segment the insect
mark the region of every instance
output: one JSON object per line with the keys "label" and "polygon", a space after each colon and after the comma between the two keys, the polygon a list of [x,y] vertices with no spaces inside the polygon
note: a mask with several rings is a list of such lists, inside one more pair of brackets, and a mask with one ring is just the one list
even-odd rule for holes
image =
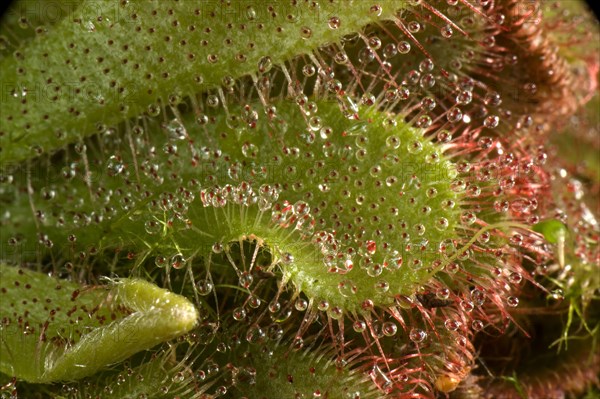
{"label": "insect", "polygon": [[416,294],[417,298],[424,308],[429,309],[435,308],[444,307],[451,305],[454,301],[446,299],[445,300],[437,298],[434,293],[427,292],[423,294]]}

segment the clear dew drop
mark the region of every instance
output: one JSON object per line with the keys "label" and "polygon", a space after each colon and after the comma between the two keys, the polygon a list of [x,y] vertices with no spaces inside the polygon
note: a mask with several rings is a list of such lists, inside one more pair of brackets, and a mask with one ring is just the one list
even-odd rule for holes
{"label": "clear dew drop", "polygon": [[239,321],[243,320],[245,319],[247,314],[246,310],[242,307],[238,307],[233,310],[233,316],[234,320]]}
{"label": "clear dew drop", "polygon": [[423,145],[420,140],[415,140],[408,144],[407,145],[407,149],[409,153],[414,154],[420,153],[423,149]]}
{"label": "clear dew drop", "polygon": [[417,21],[411,21],[407,24],[408,30],[412,33],[418,33],[421,29],[421,24]]}
{"label": "clear dew drop", "polygon": [[445,328],[449,330],[450,331],[455,331],[459,329],[461,325],[461,323],[460,322],[452,319],[446,319],[444,323]]}
{"label": "clear dew drop", "polygon": [[433,110],[437,105],[436,100],[431,97],[424,97],[421,101],[421,108],[424,112],[428,112]]}
{"label": "clear dew drop", "polygon": [[234,130],[240,127],[241,123],[241,119],[238,116],[234,115],[229,115],[225,120],[226,124],[230,129],[234,129]]}
{"label": "clear dew drop", "polygon": [[397,100],[399,96],[399,91],[395,88],[391,88],[387,90],[386,91],[384,97],[386,101],[391,102],[393,102]]}
{"label": "clear dew drop", "polygon": [[488,149],[492,146],[494,141],[493,140],[491,137],[483,137],[479,139],[477,143],[480,148],[483,149]]}
{"label": "clear dew drop", "polygon": [[161,111],[161,107],[155,104],[149,104],[147,108],[147,114],[152,117],[155,117],[159,115]]}
{"label": "clear dew drop", "polygon": [[381,280],[374,284],[375,291],[381,294],[387,293],[388,292],[390,287],[388,282],[383,280]]}
{"label": "clear dew drop", "polygon": [[396,295],[395,299],[394,297],[394,302],[403,309],[410,309],[414,307],[415,306],[415,302],[411,297],[404,295]]}
{"label": "clear dew drop", "polygon": [[209,121],[209,119],[207,115],[203,113],[199,113],[196,117],[196,122],[197,124],[202,126],[207,124]]}
{"label": "clear dew drop", "polygon": [[441,300],[445,300],[449,298],[450,294],[450,290],[447,288],[441,288],[436,291],[436,297]]}
{"label": "clear dew drop", "polygon": [[163,147],[163,151],[165,154],[176,155],[178,151],[178,147],[174,144],[165,144]]}
{"label": "clear dew drop", "polygon": [[519,299],[517,297],[513,296],[509,296],[506,300],[507,305],[514,308],[515,307],[517,307],[519,303]]}
{"label": "clear dew drop", "polygon": [[422,115],[417,118],[416,126],[420,128],[427,128],[431,125],[433,121],[431,117],[428,115]]}
{"label": "clear dew drop", "polygon": [[166,131],[169,139],[172,140],[185,140],[187,136],[187,131],[184,125],[179,119],[176,118],[163,125],[164,130]]}
{"label": "clear dew drop", "polygon": [[470,296],[475,306],[480,306],[484,304],[485,300],[485,296],[484,292],[478,289],[474,289],[470,291]]}
{"label": "clear dew drop", "polygon": [[250,5],[248,6],[247,6],[243,12],[243,16],[249,20],[250,21],[252,21],[256,19],[257,15],[257,13],[254,7]]}
{"label": "clear dew drop", "polygon": [[378,17],[382,15],[383,10],[382,6],[378,4],[373,4],[375,5],[370,6],[369,11],[370,15],[374,17]]}
{"label": "clear dew drop", "polygon": [[424,341],[427,337],[427,333],[426,332],[422,330],[417,328],[414,328],[410,330],[409,335],[410,340],[414,342],[415,343],[420,343]]}
{"label": "clear dew drop", "polygon": [[334,56],[334,60],[337,64],[342,65],[346,64],[347,63],[349,58],[348,57],[346,53],[342,51],[340,51]]}
{"label": "clear dew drop", "polygon": [[368,46],[373,50],[377,50],[381,48],[382,43],[380,38],[376,36],[375,36],[368,38]]}
{"label": "clear dew drop", "polygon": [[329,28],[334,30],[338,29],[341,25],[341,21],[339,17],[335,16],[333,16],[329,18],[328,23]]}
{"label": "clear dew drop", "polygon": [[370,263],[366,268],[367,274],[371,277],[377,277],[381,275],[383,271],[383,267],[381,264],[375,263]]}
{"label": "clear dew drop", "polygon": [[253,281],[254,280],[253,275],[246,271],[243,271],[240,276],[238,284],[243,288],[247,289],[252,285]]}
{"label": "clear dew drop", "polygon": [[329,302],[325,300],[322,300],[317,303],[317,309],[321,311],[327,311],[329,308]]}
{"label": "clear dew drop", "polygon": [[492,107],[496,107],[500,105],[502,103],[502,99],[499,93],[495,92],[489,92],[485,95],[484,99],[484,103],[488,106]]}
{"label": "clear dew drop", "polygon": [[264,341],[266,337],[266,335],[264,331],[258,326],[254,325],[255,326],[250,327],[247,332],[245,337],[248,342],[252,344],[256,344]]}
{"label": "clear dew drop", "polygon": [[[257,370],[252,367],[242,367],[238,368],[234,368],[232,371],[232,384],[235,386],[242,386],[246,385],[250,386],[256,384],[256,378]],[[239,398],[243,399],[244,397]]]}
{"label": "clear dew drop", "polygon": [[170,266],[174,268],[175,269],[181,269],[185,266],[187,261],[182,254],[176,254],[171,257],[170,262]]}
{"label": "clear dew drop", "polygon": [[88,32],[95,32],[96,28],[94,24],[91,20],[84,21],[86,22],[82,24],[83,28]]}
{"label": "clear dew drop", "polygon": [[302,312],[307,310],[308,306],[308,301],[302,298],[297,298],[294,304],[296,310]]}
{"label": "clear dew drop", "polygon": [[457,193],[463,192],[466,188],[466,183],[464,180],[458,179],[451,182],[451,189],[455,192],[459,192]]}
{"label": "clear dew drop", "polygon": [[295,337],[292,343],[292,346],[293,350],[297,350],[295,351],[302,349],[304,346],[304,340],[300,337],[296,336],[298,337]]}
{"label": "clear dew drop", "polygon": [[281,310],[281,303],[275,299],[269,303],[268,307],[267,307],[270,313],[275,313]]}
{"label": "clear dew drop", "polygon": [[477,319],[476,319],[472,321],[471,326],[474,331],[479,331],[483,329],[484,328],[484,324],[481,320]]}
{"label": "clear dew drop", "polygon": [[476,215],[472,212],[468,211],[466,211],[461,214],[460,219],[462,224],[469,226],[473,224],[477,219]]}
{"label": "clear dew drop", "polygon": [[452,139],[452,134],[447,130],[440,130],[437,134],[437,138],[440,143],[447,143],[451,141]]}
{"label": "clear dew drop", "polygon": [[305,26],[304,26],[300,28],[300,34],[301,38],[306,39],[310,39],[312,36],[312,31],[309,27]]}
{"label": "clear dew drop", "polygon": [[146,221],[144,225],[145,229],[145,231],[149,234],[156,234],[160,232],[161,230],[161,224],[157,221],[153,219]]}
{"label": "clear dew drop", "polygon": [[446,115],[448,122],[452,123],[456,123],[460,122],[463,118],[463,113],[461,109],[456,106],[452,106],[448,111]]}
{"label": "clear dew drop", "polygon": [[341,319],[343,315],[343,311],[340,307],[336,306],[335,306],[330,309],[329,309],[327,313],[329,317],[333,318],[331,319],[339,320]]}
{"label": "clear dew drop", "polygon": [[443,217],[441,217],[436,221],[435,226],[438,231],[442,231],[446,230],[449,226],[449,220]]}
{"label": "clear dew drop", "polygon": [[508,280],[513,284],[520,284],[523,280],[523,276],[519,273],[515,272],[511,272],[508,278]]}
{"label": "clear dew drop", "polygon": [[316,72],[316,70],[315,66],[311,64],[308,64],[303,67],[302,71],[305,76],[309,77],[313,76]]}
{"label": "clear dew drop", "polygon": [[426,231],[426,227],[422,224],[418,223],[413,226],[413,230],[420,236],[424,235]]}
{"label": "clear dew drop", "polygon": [[213,376],[217,374],[220,370],[220,365],[211,360],[208,364],[207,367],[207,372],[209,376]]}
{"label": "clear dew drop", "polygon": [[431,59],[427,58],[426,58],[419,63],[419,68],[420,72],[424,73],[426,72],[430,72],[434,69],[435,65],[433,61]]}
{"label": "clear dew drop", "polygon": [[503,25],[506,19],[505,15],[501,13],[495,13],[490,16],[490,17],[493,22],[499,25]]}
{"label": "clear dew drop", "polygon": [[316,132],[320,130],[322,126],[321,124],[322,124],[321,118],[317,116],[314,116],[310,118],[308,122],[308,126],[312,131]]}
{"label": "clear dew drop", "polygon": [[[0,174],[0,184],[6,185],[10,185],[12,184],[14,180],[14,176],[10,174]],[[64,171],[62,174],[63,174],[64,177]]]}
{"label": "clear dew drop", "polygon": [[366,92],[361,96],[360,103],[365,106],[372,106],[376,104],[376,99],[375,95],[369,92]]}
{"label": "clear dew drop", "polygon": [[160,268],[164,268],[168,263],[168,261],[166,257],[161,255],[159,255],[155,257],[155,265]]}
{"label": "clear dew drop", "polygon": [[523,236],[517,232],[510,237],[510,242],[515,245],[521,245],[523,242]]}
{"label": "clear dew drop", "polygon": [[411,46],[409,42],[405,41],[402,41],[397,44],[397,49],[400,54],[406,54],[410,52],[411,48]]}
{"label": "clear dew drop", "polygon": [[243,156],[247,157],[248,158],[256,158],[258,154],[258,148],[255,144],[247,142],[242,145],[242,149],[241,149]]}
{"label": "clear dew drop", "polygon": [[227,344],[224,342],[219,342],[219,344],[217,346],[217,352],[222,353],[223,353],[227,352]]}
{"label": "clear dew drop", "polygon": [[452,29],[451,25],[446,25],[440,29],[440,33],[442,36],[443,37],[447,39],[452,37],[453,33],[453,29]]}
{"label": "clear dew drop", "polygon": [[426,74],[421,77],[421,78],[419,82],[420,87],[424,89],[431,89],[436,83],[435,77],[431,74]]}
{"label": "clear dew drop", "polygon": [[272,59],[268,56],[264,56],[258,61],[257,66],[259,72],[261,73],[265,73],[270,71],[273,65]]}
{"label": "clear dew drop", "polygon": [[459,305],[462,310],[468,313],[473,311],[474,307],[474,306],[473,302],[465,300],[461,300],[463,301],[460,301]]}
{"label": "clear dew drop", "polygon": [[40,192],[41,195],[44,200],[49,201],[55,199],[56,195],[56,191],[52,189],[47,187],[43,187]]}
{"label": "clear dew drop", "polygon": [[496,42],[495,36],[491,35],[482,40],[482,45],[487,48],[491,48],[495,46]]}
{"label": "clear dew drop", "polygon": [[456,103],[460,105],[467,105],[471,103],[472,101],[472,93],[471,91],[463,90],[456,97]]}
{"label": "clear dew drop", "polygon": [[353,330],[358,333],[361,333],[365,331],[367,327],[366,323],[364,321],[360,320],[353,322]]}
{"label": "clear dew drop", "polygon": [[172,381],[175,383],[180,383],[184,381],[185,379],[185,374],[182,372],[178,372],[172,377]]}
{"label": "clear dew drop", "polygon": [[396,136],[393,135],[386,138],[386,146],[391,149],[396,149],[400,147],[401,141],[402,140]]}
{"label": "clear dew drop", "polygon": [[212,94],[207,96],[206,103],[209,107],[214,108],[218,107],[220,103],[219,97],[216,95]]}
{"label": "clear dew drop", "polygon": [[109,157],[109,158],[106,165],[108,175],[111,176],[115,176],[120,174],[125,170],[125,166],[122,161],[120,157],[115,155],[113,155]]}
{"label": "clear dew drop", "polygon": [[338,283],[338,290],[342,296],[346,297],[350,297],[356,294],[357,290],[357,288],[354,283],[350,280],[345,280]]}
{"label": "clear dew drop", "polygon": [[489,115],[491,116],[486,117],[484,121],[484,126],[488,128],[492,129],[496,128],[499,124],[500,119],[498,116],[494,115]]}
{"label": "clear dew drop", "polygon": [[196,285],[197,290],[198,294],[203,296],[207,295],[211,293],[213,289],[213,283],[207,279],[203,279],[205,280],[200,280]]}
{"label": "clear dew drop", "polygon": [[383,54],[386,59],[388,59],[392,58],[398,54],[398,50],[395,44],[393,43],[389,43],[384,46],[383,50]]}
{"label": "clear dew drop", "polygon": [[384,335],[389,337],[393,336],[397,333],[397,329],[398,329],[396,324],[392,322],[384,322],[382,326],[382,331]]}
{"label": "clear dew drop", "polygon": [[274,341],[281,339],[284,333],[284,331],[281,325],[277,323],[272,323],[267,329],[267,334],[268,338]]}

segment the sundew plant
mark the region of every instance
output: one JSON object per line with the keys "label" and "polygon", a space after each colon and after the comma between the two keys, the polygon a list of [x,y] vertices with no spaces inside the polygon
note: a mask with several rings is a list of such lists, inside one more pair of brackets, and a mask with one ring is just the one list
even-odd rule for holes
{"label": "sundew plant", "polygon": [[16,0],[0,20],[0,394],[2,398],[384,399],[389,398],[596,398],[600,393],[600,241],[599,24],[580,1],[494,0],[195,0]]}

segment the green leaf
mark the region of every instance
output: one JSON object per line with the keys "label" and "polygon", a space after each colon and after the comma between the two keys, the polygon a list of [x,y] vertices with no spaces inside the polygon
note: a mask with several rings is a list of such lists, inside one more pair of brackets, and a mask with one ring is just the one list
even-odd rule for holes
{"label": "green leaf", "polygon": [[567,233],[567,227],[561,222],[557,220],[553,219],[549,219],[538,223],[532,226],[532,230],[539,233],[543,235],[546,240],[550,243],[555,244],[564,239]]}
{"label": "green leaf", "polygon": [[[291,4],[287,1],[248,3],[242,1],[224,2],[201,2],[191,8],[189,2],[140,1],[114,2],[83,1],[70,17],[62,20],[45,36],[19,49],[19,56],[0,59],[0,79],[4,86],[0,104],[3,110],[0,161],[5,162],[20,161],[44,151],[50,152],[144,112],[155,116],[166,103],[177,104],[183,97],[212,88],[235,84],[235,79],[310,52],[326,44],[339,41],[342,36],[355,32],[371,22],[394,18],[396,9],[404,7],[404,2],[381,1],[382,12],[368,12],[372,4],[359,1],[354,5],[328,2]],[[330,28],[329,18],[337,16],[341,22],[337,29]]]}
{"label": "green leaf", "polygon": [[105,285],[84,287],[69,281],[58,280],[44,274],[1,264],[0,269],[0,286],[3,306],[0,312],[1,324],[0,371],[29,382],[44,383],[63,380],[74,380],[91,375],[110,365],[124,360],[136,353],[186,333],[196,325],[198,313],[193,304],[183,297],[139,279],[124,279],[114,280]]}

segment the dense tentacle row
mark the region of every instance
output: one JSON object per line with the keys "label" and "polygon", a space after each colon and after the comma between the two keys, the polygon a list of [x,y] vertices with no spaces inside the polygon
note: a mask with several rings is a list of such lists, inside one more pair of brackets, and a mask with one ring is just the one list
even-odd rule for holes
{"label": "dense tentacle row", "polygon": [[[46,24],[48,32],[34,39],[7,24],[2,33],[17,52],[2,59],[2,80],[13,83],[3,100],[2,147],[2,179],[1,256],[4,261],[70,279],[84,286],[100,283],[102,275],[150,279],[197,309],[187,311],[186,328],[174,332],[156,320],[174,314],[170,305],[158,306],[159,315],[146,320],[149,331],[161,331],[168,344],[141,340],[129,360],[107,358],[96,364],[97,376],[40,389],[66,397],[171,397],[210,398],[232,396],[279,397],[407,398],[443,396],[453,392],[507,391],[495,378],[473,378],[478,351],[493,364],[495,354],[487,355],[485,342],[511,337],[535,324],[530,315],[558,285],[574,307],[596,300],[598,282],[590,278],[598,264],[598,224],[580,199],[578,182],[568,182],[572,198],[546,195],[559,192],[567,172],[550,170],[557,163],[538,138],[558,121],[538,122],[551,106],[561,106],[554,116],[568,117],[593,89],[575,69],[562,34],[568,25],[547,36],[555,17],[541,26],[531,23],[515,2],[448,2],[448,6],[420,1],[353,4],[356,10],[337,3],[296,2],[253,5],[226,2],[193,9],[185,2],[143,4],[133,1],[91,7],[86,1],[70,17]],[[64,376],[18,371],[11,359],[2,371],[18,378],[5,383],[9,392],[17,381],[57,382]],[[125,320],[139,312],[142,319],[156,310],[147,303],[131,304],[126,295],[108,294],[106,302],[125,297]],[[32,98],[32,88],[40,78],[56,89],[49,103]],[[532,397],[553,391],[544,380],[526,384]],[[511,97],[511,89],[532,94],[526,102]],[[574,393],[594,380],[573,378]],[[585,329],[596,318],[580,313],[577,319]],[[573,248],[564,239],[564,225],[575,233]],[[103,327],[93,325],[80,341],[101,333]],[[70,96],[63,91],[70,80],[81,82]],[[2,311],[6,321],[28,319]],[[40,134],[51,126],[57,135]],[[142,61],[149,53],[158,63]],[[33,345],[36,355],[49,357]],[[112,350],[103,344],[102,357]]]}
{"label": "dense tentacle row", "polygon": [[[576,3],[544,2],[533,2],[526,4],[516,1],[501,1],[494,5],[497,15],[501,15],[504,22],[498,25],[493,35],[495,46],[498,50],[495,55],[487,60],[487,70],[492,69],[497,72],[496,83],[505,102],[519,105],[520,112],[534,117],[542,130],[548,132],[552,125],[550,119],[560,123],[561,119],[568,117],[579,107],[587,102],[596,90],[594,65],[598,63],[592,58],[582,55],[576,61],[572,56],[586,36],[593,36],[598,27],[597,21],[585,11],[585,5]],[[580,35],[573,35],[574,30],[580,31]]]}
{"label": "dense tentacle row", "polygon": [[[237,282],[241,289],[251,289],[254,277],[252,267],[231,258],[231,244],[252,237],[270,246],[280,261],[265,269],[266,273],[275,272],[308,298],[312,312],[318,311],[360,332],[377,356],[386,356],[381,343],[383,337],[395,335],[399,325],[413,341],[435,340],[440,328],[450,332],[462,328],[468,336],[474,324],[479,330],[486,324],[500,324],[504,320],[490,318],[479,308],[485,303],[485,291],[495,292],[495,286],[503,275],[519,281],[524,273],[515,261],[493,269],[483,259],[492,249],[486,247],[497,228],[517,226],[508,222],[471,228],[477,218],[473,212],[459,212],[469,196],[479,197],[480,189],[472,182],[448,179],[459,174],[430,141],[424,141],[416,130],[372,111],[356,108],[360,119],[368,120],[360,129],[366,135],[348,134],[353,120],[340,115],[337,104],[323,102],[313,103],[314,114],[308,122],[294,120],[303,116],[297,109],[299,104],[278,102],[278,116],[291,125],[302,123],[330,125],[319,127],[319,139],[289,136],[286,132],[274,137],[284,143],[277,166],[292,176],[303,169],[311,181],[299,175],[297,181],[270,187],[266,159],[260,156],[267,144],[242,142],[225,122],[232,124],[231,116],[225,121],[213,116],[213,131],[222,132],[219,149],[204,153],[216,155],[211,174],[204,176],[191,169],[184,173],[194,146],[179,150],[164,163],[156,164],[148,179],[161,181],[164,189],[173,183],[195,182],[188,191],[183,187],[147,199],[142,181],[138,184],[137,193],[108,204],[118,211],[95,220],[81,211],[57,230],[55,217],[62,213],[56,202],[47,210],[36,204],[36,211],[45,217],[39,218],[40,234],[53,244],[72,242],[71,252],[94,245],[99,253],[115,247],[129,250],[141,248],[141,252],[131,252],[140,266],[149,257],[156,266],[199,273],[193,266],[196,258],[210,271],[213,253],[225,252],[228,267],[233,268],[235,277],[226,283]],[[440,378],[458,382],[467,372],[447,377],[437,356],[426,357],[419,348],[406,358],[423,359],[412,370],[414,383]],[[368,221],[369,208],[376,210],[384,200],[399,195],[398,208],[391,210],[404,234],[387,236],[377,228],[380,224],[374,213]],[[352,180],[337,170],[347,162],[346,172],[354,174],[354,186],[360,189],[368,177],[383,179],[372,182],[381,193],[372,198],[367,190],[354,193],[346,187],[334,187],[350,200],[327,204],[332,183]],[[126,153],[111,156],[100,164],[109,171],[98,182],[110,184],[130,179],[127,170],[134,162],[126,162]],[[89,186],[81,179],[78,184],[54,188],[56,198],[67,197],[66,189],[74,200],[87,193]],[[181,135],[173,137],[173,130],[190,124],[186,119],[166,125],[165,151],[173,152],[173,143],[185,142]],[[257,164],[249,174],[251,182],[218,186],[213,183],[235,183],[243,170],[236,159],[256,158]],[[437,319],[427,310],[431,304],[427,301],[439,302],[459,312],[454,318]],[[197,282],[189,294],[204,295],[214,279],[208,270],[202,277],[192,277],[188,283]],[[516,307],[515,298],[500,295],[489,299],[501,310],[508,304]],[[364,157],[364,152],[388,162],[365,168],[359,163]],[[447,356],[459,356],[452,350],[467,337],[444,341]],[[411,169],[408,176],[403,168],[421,164],[438,165],[428,171]],[[262,116],[252,120],[252,129],[270,128]],[[403,308],[415,308],[410,324],[406,323]],[[112,242],[99,238],[102,231],[119,232],[108,237],[118,241]],[[53,231],[64,231],[63,227],[74,229],[68,237],[58,235]],[[309,150],[316,147],[328,158],[319,159]],[[298,343],[309,324],[299,326]],[[500,249],[491,258],[500,260],[506,251]],[[386,320],[378,309],[383,306],[391,317]],[[468,360],[461,360],[459,371],[468,369]],[[343,210],[358,206],[367,208],[361,212]],[[294,194],[296,185],[303,185],[302,195]],[[388,133],[369,134],[371,129],[382,129]],[[470,261],[474,252],[481,252],[478,261]],[[216,226],[217,236],[203,226]],[[266,141],[269,134],[252,132]],[[486,237],[473,246],[472,238]],[[346,235],[342,243],[333,233]],[[274,150],[265,154],[270,158],[280,151]],[[194,130],[186,128],[185,133],[194,137]],[[413,296],[419,285],[423,293]],[[480,289],[463,289],[474,284]],[[402,375],[407,365],[395,372]],[[140,214],[143,208],[145,217],[131,217]],[[437,259],[439,250],[446,258]],[[242,306],[237,313],[247,313]]]}
{"label": "dense tentacle row", "polygon": [[[598,276],[600,230],[597,220],[597,213],[581,198],[589,196],[590,185],[586,185],[568,172],[579,170],[570,164],[569,158],[556,157],[562,149],[554,148],[546,165],[541,172],[545,176],[540,182],[548,196],[540,198],[538,212],[540,220],[533,228],[544,235],[545,240],[531,243],[539,251],[552,254],[549,258],[535,258],[530,267],[537,278],[548,290],[547,295],[523,286],[520,295],[523,304],[518,312],[511,312],[517,322],[528,333],[529,338],[515,330],[502,337],[497,337],[492,340],[481,338],[477,344],[480,349],[481,360],[494,374],[512,378],[512,382],[486,377],[479,382],[487,396],[519,397],[524,394],[530,397],[576,397],[598,385],[598,370],[600,364],[596,355],[599,323],[597,305],[600,295]],[[582,116],[581,124],[586,124],[586,118]]]}
{"label": "dense tentacle row", "polygon": [[[600,194],[600,184],[598,176],[600,176],[600,143],[598,139],[598,127],[599,123],[597,110],[600,103],[600,96],[596,95],[593,99],[574,116],[569,119],[570,123],[562,125],[561,133],[552,137],[553,148],[556,159],[561,159],[566,170],[588,188],[589,192],[586,196],[586,203],[595,216],[599,214],[598,201]],[[573,151],[565,151],[567,142]]]}

